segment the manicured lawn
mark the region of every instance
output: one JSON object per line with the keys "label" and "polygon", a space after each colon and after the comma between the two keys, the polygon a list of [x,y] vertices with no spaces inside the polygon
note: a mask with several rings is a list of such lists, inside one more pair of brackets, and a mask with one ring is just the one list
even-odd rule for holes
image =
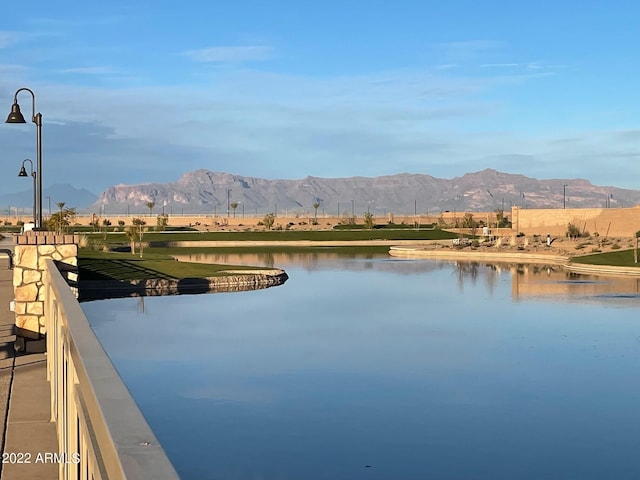
{"label": "manicured lawn", "polygon": [[127,280],[160,279],[202,278],[226,275],[220,271],[230,269],[245,269],[250,273],[251,267],[243,266],[212,264],[206,264],[187,262],[177,262],[168,255],[149,252],[143,253],[143,258],[129,253],[101,252],[80,248],[78,258],[80,280]]}
{"label": "manicured lawn", "polygon": [[[320,241],[345,241],[368,240],[440,240],[456,238],[455,234],[441,230],[374,229],[375,230],[295,231],[256,231],[234,232],[181,232],[177,233],[145,232],[143,238],[143,242],[208,241],[299,241],[303,240]],[[115,243],[129,244],[125,233],[117,233],[103,234],[97,233],[89,234],[90,238],[106,242],[110,244]]]}
{"label": "manicured lawn", "polygon": [[620,250],[612,252],[603,253],[573,257],[572,261],[576,263],[581,263],[599,265],[626,266],[627,267],[640,267],[640,263],[634,263],[634,256],[633,249],[626,250]]}
{"label": "manicured lawn", "polygon": [[261,246],[253,247],[173,247],[169,248],[159,247],[153,247],[145,249],[146,252],[163,255],[169,255],[202,254],[210,253],[215,254],[226,254],[241,253],[245,254],[262,253],[324,253],[328,252],[342,256],[352,256],[354,255],[363,256],[371,254],[384,254],[389,252],[389,246],[373,246],[333,247],[313,246],[309,247],[301,246]]}

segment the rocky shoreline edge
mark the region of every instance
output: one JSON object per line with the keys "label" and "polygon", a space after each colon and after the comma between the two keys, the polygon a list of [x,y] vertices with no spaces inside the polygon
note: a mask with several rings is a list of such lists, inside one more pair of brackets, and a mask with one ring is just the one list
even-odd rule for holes
{"label": "rocky shoreline edge", "polygon": [[86,301],[117,298],[149,296],[160,296],[245,291],[263,289],[284,284],[288,278],[287,272],[280,269],[262,269],[258,270],[229,270],[221,272],[224,276],[199,278],[169,279],[154,279],[123,281],[112,280],[100,281],[84,281],[80,280],[78,285],[79,301]]}

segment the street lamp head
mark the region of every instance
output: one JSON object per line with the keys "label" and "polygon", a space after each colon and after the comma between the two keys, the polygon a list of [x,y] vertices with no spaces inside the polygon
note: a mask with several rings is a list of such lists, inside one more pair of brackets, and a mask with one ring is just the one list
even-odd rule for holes
{"label": "street lamp head", "polygon": [[24,166],[25,165],[23,165],[20,170],[19,174],[17,175],[20,177],[28,177],[28,175]]}
{"label": "street lamp head", "polygon": [[16,100],[12,105],[10,114],[7,118],[6,123],[27,123],[25,119],[20,110],[20,107]]}

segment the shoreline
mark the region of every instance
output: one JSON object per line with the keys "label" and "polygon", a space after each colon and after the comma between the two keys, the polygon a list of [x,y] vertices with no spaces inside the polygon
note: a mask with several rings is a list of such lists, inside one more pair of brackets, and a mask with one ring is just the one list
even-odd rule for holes
{"label": "shoreline", "polygon": [[514,252],[510,251],[465,251],[446,248],[437,249],[416,245],[411,246],[399,245],[390,246],[389,255],[393,257],[403,258],[463,261],[477,261],[511,263],[550,264],[561,266],[567,270],[574,273],[597,275],[608,275],[640,277],[640,267],[624,267],[604,265],[586,264],[572,262],[570,256],[553,252],[525,251]]}
{"label": "shoreline", "polygon": [[259,290],[284,284],[289,278],[286,272],[281,269],[263,269],[252,270],[233,270],[223,271],[224,275],[216,277],[171,279],[153,279],[126,281],[110,280],[79,281],[79,302],[120,298],[150,296],[164,296],[190,294],[215,293]]}

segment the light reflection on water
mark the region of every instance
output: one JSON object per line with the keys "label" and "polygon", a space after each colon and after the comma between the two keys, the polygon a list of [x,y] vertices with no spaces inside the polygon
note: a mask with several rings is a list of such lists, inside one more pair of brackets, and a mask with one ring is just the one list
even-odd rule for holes
{"label": "light reflection on water", "polygon": [[[202,479],[553,479],[638,478],[640,461],[636,455],[640,424],[637,408],[640,392],[636,379],[640,361],[640,325],[634,313],[640,305],[637,279],[574,276],[554,267],[513,265],[507,266],[374,258],[315,257],[280,263],[291,276],[286,285],[261,291],[210,295],[145,298],[142,309],[137,298],[83,303],[96,332],[182,477]],[[234,258],[230,263],[253,260]]]}

